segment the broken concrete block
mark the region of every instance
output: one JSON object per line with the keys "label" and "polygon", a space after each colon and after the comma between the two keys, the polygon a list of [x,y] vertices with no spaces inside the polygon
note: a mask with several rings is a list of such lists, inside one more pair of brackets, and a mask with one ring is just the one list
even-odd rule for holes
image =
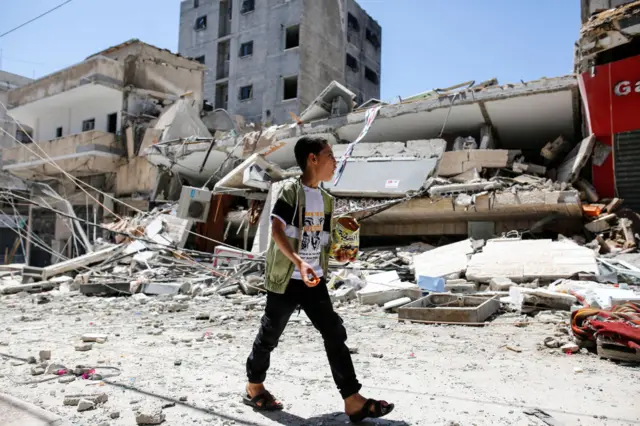
{"label": "broken concrete block", "polygon": [[168,305],[167,310],[169,312],[180,312],[185,311],[189,308],[187,303],[172,303]]}
{"label": "broken concrete block", "polygon": [[31,370],[31,375],[34,376],[41,375],[45,373],[45,369],[41,367],[32,367]]}
{"label": "broken concrete block", "polygon": [[108,401],[108,395],[105,393],[101,393],[97,394],[90,394],[70,395],[66,395],[64,399],[63,404],[67,406],[77,406],[82,399],[87,400],[92,402],[95,404],[100,404]]}
{"label": "broken concrete block", "polygon": [[572,295],[559,293],[543,289],[529,289],[516,286],[512,286],[509,290],[509,295],[512,304],[523,313],[527,313],[542,310],[562,310],[569,311],[572,305],[577,302],[577,298]]}
{"label": "broken concrete block", "polygon": [[544,345],[549,348],[559,348],[561,345],[559,341],[552,337],[548,337],[544,339]]}
{"label": "broken concrete block", "polygon": [[594,252],[590,248],[582,247],[570,240],[557,241],[547,240],[492,239],[483,247],[482,252],[472,255],[466,271],[466,279],[477,282],[488,282],[495,277],[505,277],[517,282],[530,281],[537,278],[550,281],[562,278],[567,278],[579,272],[599,273]]}
{"label": "broken concrete block", "polygon": [[571,148],[571,143],[563,138],[563,136],[560,136],[553,141],[549,142],[542,148],[541,152],[541,156],[550,162],[552,162],[560,156],[566,154]]}
{"label": "broken concrete block", "polygon": [[66,384],[70,383],[76,380],[75,376],[71,375],[67,375],[59,378],[58,381],[59,383]]}
{"label": "broken concrete block", "polygon": [[507,167],[509,160],[509,150],[498,150],[473,150],[469,151],[469,161],[474,162],[481,168],[502,168]]}
{"label": "broken concrete block", "polygon": [[454,274],[459,274],[467,269],[468,260],[468,256],[475,251],[471,240],[467,239],[456,243],[446,245],[415,256],[413,260],[415,271],[416,283],[421,276],[434,277],[445,277]]}
{"label": "broken concrete block", "polygon": [[222,296],[224,296],[236,293],[240,288],[240,286],[238,285],[231,285],[233,286],[226,287],[217,291],[218,294]]}
{"label": "broken concrete block", "polygon": [[139,408],[135,414],[136,422],[139,425],[158,425],[164,422],[166,417],[162,410],[161,406],[150,405]]}
{"label": "broken concrete block", "polygon": [[95,404],[91,401],[85,399],[81,399],[78,404],[77,412],[81,412],[91,410],[95,408]]}
{"label": "broken concrete block", "polygon": [[81,337],[82,342],[96,342],[101,343],[97,341],[99,340],[103,340],[102,344],[103,342],[107,340],[107,335],[103,334],[86,334]]}
{"label": "broken concrete block", "polygon": [[348,287],[343,285],[343,286],[331,293],[331,297],[332,301],[346,302],[356,298],[356,290],[352,287]]}
{"label": "broken concrete block", "polygon": [[448,280],[445,284],[444,291],[456,294],[468,294],[475,293],[477,288],[475,283],[468,282],[465,280]]}
{"label": "broken concrete block", "polygon": [[51,351],[49,350],[43,350],[39,352],[39,355],[40,361],[46,361],[51,359]]}
{"label": "broken concrete block", "polygon": [[84,352],[88,351],[92,349],[92,344],[90,343],[87,343],[83,344],[79,344],[75,346],[75,350],[78,351]]}
{"label": "broken concrete block", "polygon": [[567,343],[561,347],[561,349],[564,353],[568,353],[572,354],[576,353],[580,351],[580,349],[578,345],[574,343]]}
{"label": "broken concrete block", "polygon": [[442,157],[437,171],[437,175],[444,177],[457,175],[467,171],[463,169],[463,163],[469,161],[469,156],[468,151],[450,151],[448,152],[444,152]]}
{"label": "broken concrete block", "polygon": [[208,312],[198,312],[196,315],[195,319],[198,320],[209,320],[210,318],[210,313]]}
{"label": "broken concrete block", "polygon": [[495,277],[490,280],[489,288],[493,291],[508,291],[511,286],[516,285],[513,281],[508,278],[500,277]]}
{"label": "broken concrete block", "polygon": [[55,374],[60,370],[65,369],[65,366],[61,364],[56,363],[52,363],[48,365],[46,369],[45,374]]}

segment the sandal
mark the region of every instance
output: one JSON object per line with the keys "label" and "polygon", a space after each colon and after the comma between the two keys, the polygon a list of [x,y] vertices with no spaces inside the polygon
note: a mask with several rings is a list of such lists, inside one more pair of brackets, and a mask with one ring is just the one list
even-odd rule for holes
{"label": "sandal", "polygon": [[358,413],[349,416],[350,421],[353,423],[358,423],[367,418],[379,418],[384,416],[390,413],[394,408],[394,404],[389,404],[385,401],[380,401],[372,399],[368,399]]}
{"label": "sandal", "polygon": [[257,395],[252,398],[247,394],[247,395],[243,397],[243,403],[254,408],[259,411],[275,411],[282,410],[283,406],[280,402],[276,401],[274,397],[267,391]]}

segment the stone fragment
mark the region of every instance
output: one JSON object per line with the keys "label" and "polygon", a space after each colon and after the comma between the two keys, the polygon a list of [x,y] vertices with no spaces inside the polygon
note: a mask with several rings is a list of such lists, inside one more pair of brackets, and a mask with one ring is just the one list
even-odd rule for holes
{"label": "stone fragment", "polygon": [[562,345],[554,338],[552,337],[548,337],[544,339],[544,345],[549,348],[558,348]]}
{"label": "stone fragment", "polygon": [[187,396],[181,396],[179,399],[180,402],[186,402],[188,398]]}
{"label": "stone fragment", "polygon": [[561,347],[561,349],[564,353],[573,354],[574,354],[580,351],[580,349],[578,345],[574,343],[567,343]]}
{"label": "stone fragment", "polygon": [[42,375],[45,373],[45,369],[41,367],[32,367],[31,370],[31,375],[33,376]]}
{"label": "stone fragment", "polygon": [[162,410],[161,406],[148,405],[139,408],[135,414],[136,422],[139,425],[158,425],[164,422],[166,417]]}
{"label": "stone fragment", "polygon": [[196,315],[195,319],[198,320],[209,320],[210,318],[210,313],[206,312],[198,312]]}
{"label": "stone fragment", "polygon": [[82,412],[94,409],[96,404],[89,400],[85,399],[81,399],[78,404],[77,412]]}
{"label": "stone fragment", "polygon": [[67,375],[59,378],[58,381],[59,383],[66,384],[70,383],[76,380],[75,376],[71,375]]}
{"label": "stone fragment", "polygon": [[92,344],[90,343],[87,343],[83,344],[79,344],[75,346],[75,350],[78,351],[84,352],[88,351],[92,349]]}
{"label": "stone fragment", "polygon": [[375,358],[379,358],[379,359],[383,358],[383,354],[377,353],[372,353],[372,356]]}
{"label": "stone fragment", "polygon": [[32,356],[31,356],[27,358],[27,363],[30,364],[36,364],[37,362],[36,358]]}
{"label": "stone fragment", "polygon": [[53,364],[49,364],[46,369],[45,374],[56,374],[56,372],[62,369],[65,369],[65,366],[55,363],[51,363]]}
{"label": "stone fragment", "polygon": [[120,416],[120,412],[113,412],[111,413],[110,413],[109,417],[112,419],[118,419]]}
{"label": "stone fragment", "polygon": [[51,351],[49,350],[41,350],[39,353],[39,357],[40,361],[46,361],[51,359]]}
{"label": "stone fragment", "polygon": [[108,395],[105,393],[101,393],[97,394],[91,394],[71,395],[67,395],[64,399],[63,404],[67,406],[77,406],[81,400],[87,400],[92,402],[95,404],[100,404],[108,401]]}
{"label": "stone fragment", "polygon": [[510,287],[516,285],[511,279],[502,277],[495,277],[490,280],[490,287],[489,285],[490,290],[495,291],[508,291]]}
{"label": "stone fragment", "polygon": [[84,334],[80,339],[84,342],[97,342],[98,340],[102,340],[106,341],[107,339],[107,335],[101,334]]}
{"label": "stone fragment", "polygon": [[180,360],[175,360],[174,362],[174,366],[180,366],[182,363],[182,361]]}

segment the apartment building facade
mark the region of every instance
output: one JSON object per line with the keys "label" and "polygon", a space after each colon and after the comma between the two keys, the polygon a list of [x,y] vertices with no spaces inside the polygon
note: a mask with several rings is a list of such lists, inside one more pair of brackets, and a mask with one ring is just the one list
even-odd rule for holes
{"label": "apartment building facade", "polygon": [[381,52],[381,27],[353,0],[183,0],[181,4],[179,53],[197,60],[206,66],[204,89],[204,97],[217,108],[221,108],[257,123],[282,124],[291,121],[290,113],[300,114],[331,81],[336,80],[354,92],[358,104],[380,96]]}
{"label": "apartment building facade", "polygon": [[[12,136],[16,136],[21,139],[23,135],[18,131],[18,127],[14,121],[7,113],[6,108],[8,104],[8,93],[9,91],[29,83],[33,80],[32,79],[4,71],[0,71],[0,101],[5,107],[0,104],[0,128],[1,128],[10,134],[0,131],[0,150],[12,147],[14,142]],[[2,161],[1,156],[0,157],[0,166]]]}

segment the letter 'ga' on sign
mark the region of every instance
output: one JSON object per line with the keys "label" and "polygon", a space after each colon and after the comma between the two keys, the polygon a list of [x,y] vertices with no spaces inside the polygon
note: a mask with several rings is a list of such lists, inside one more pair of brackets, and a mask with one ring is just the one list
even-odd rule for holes
{"label": "letter 'ga' on sign", "polygon": [[614,87],[614,94],[617,96],[624,96],[628,95],[633,92],[640,93],[640,81],[633,83],[629,81],[622,81],[617,83]]}

